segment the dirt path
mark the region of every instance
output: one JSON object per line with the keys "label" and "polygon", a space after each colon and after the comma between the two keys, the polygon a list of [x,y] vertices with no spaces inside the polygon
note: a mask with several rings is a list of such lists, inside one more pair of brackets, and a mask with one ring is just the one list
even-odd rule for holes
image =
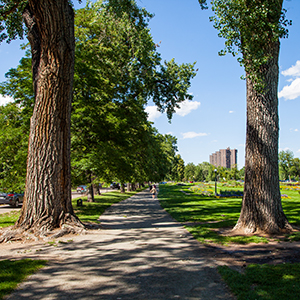
{"label": "dirt path", "polygon": [[13,294],[7,299],[117,299],[148,299],[233,299],[221,279],[216,269],[218,263],[214,258],[210,249],[198,243],[180,224],[176,222],[161,208],[157,199],[152,200],[149,192],[145,191],[110,207],[100,219],[103,229],[91,231],[88,235],[63,238],[56,242],[56,246],[47,243],[39,244],[24,244],[14,243],[10,245],[1,245],[1,259],[26,257],[43,258],[49,259],[49,265],[32,276]]}

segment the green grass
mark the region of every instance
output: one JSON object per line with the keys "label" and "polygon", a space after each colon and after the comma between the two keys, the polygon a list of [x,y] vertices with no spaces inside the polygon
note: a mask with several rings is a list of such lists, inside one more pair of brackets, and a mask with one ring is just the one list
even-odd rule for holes
{"label": "green grass", "polygon": [[[189,190],[191,185],[182,186],[172,185],[160,185],[159,199],[163,208],[171,214],[174,218],[183,223],[196,239],[203,243],[210,243],[212,242],[221,244],[238,243],[242,244],[251,243],[268,242],[268,238],[257,236],[238,236],[230,237],[219,235],[217,230],[227,228],[233,228],[237,221],[240,213],[242,199],[236,198],[218,198],[198,195]],[[272,300],[276,299],[280,300],[285,299],[293,300],[300,299],[300,264],[259,265],[247,265],[242,274],[226,266],[219,267],[218,270],[221,275],[231,290],[236,296],[238,300]],[[296,226],[300,226],[300,196],[297,190],[281,190],[281,194],[286,194],[291,198],[286,198],[282,199],[282,203],[285,214],[292,225]],[[286,236],[286,240],[293,241],[300,241],[300,232],[294,232]],[[225,189],[220,184],[217,189]],[[215,186],[206,187],[212,189]],[[226,186],[226,190],[232,188]],[[236,189],[243,190],[240,187]]]}
{"label": "green grass", "polygon": [[41,268],[44,267],[47,261],[45,260],[38,260],[25,259],[21,260],[4,260],[0,261],[0,299],[12,292],[17,286],[21,282],[28,276],[32,274]]}
{"label": "green grass", "polygon": [[[217,233],[219,229],[229,228],[233,228],[237,221],[240,213],[242,200],[241,198],[216,198],[213,196],[201,196],[191,191],[190,188],[193,184],[187,184],[183,186],[171,185],[160,185],[159,199],[163,208],[173,216],[177,220],[183,223],[196,239],[203,243],[217,243],[225,245],[231,243],[260,243],[258,242],[268,243],[267,237],[257,236],[223,236]],[[298,191],[290,190],[284,190],[281,194],[287,194],[291,199],[282,199],[282,203],[285,214],[292,225],[300,226],[300,196]],[[286,236],[286,239],[293,240],[300,240],[300,234],[296,232]],[[242,190],[242,187],[236,188],[225,187],[229,189]],[[219,184],[218,191],[224,187]],[[208,189],[214,189],[214,185],[211,185]]]}
{"label": "green grass", "polygon": [[95,202],[87,202],[87,197],[81,197],[83,204],[83,206],[77,206],[77,198],[72,200],[74,210],[76,214],[83,223],[100,223],[98,220],[100,215],[109,207],[113,204],[117,203],[130,197],[140,191],[140,189],[134,192],[130,192],[120,193],[119,191],[113,192],[104,193],[99,196],[95,195]]}
{"label": "green grass", "polygon": [[298,300],[300,293],[300,263],[295,264],[265,265],[249,265],[245,268],[245,272],[243,274],[231,269],[225,265],[218,268],[219,272],[228,285],[232,292],[236,295],[238,300],[267,300],[280,299]]}
{"label": "green grass", "polygon": [[12,212],[0,214],[0,227],[2,228],[14,225],[18,218],[20,214],[20,211],[12,211]]}

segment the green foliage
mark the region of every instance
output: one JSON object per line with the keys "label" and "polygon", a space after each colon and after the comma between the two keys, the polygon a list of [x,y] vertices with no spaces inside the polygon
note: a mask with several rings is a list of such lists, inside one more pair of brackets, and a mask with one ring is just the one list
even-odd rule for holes
{"label": "green foliage", "polygon": [[185,169],[184,162],[180,155],[181,154],[177,154],[174,159],[172,164],[172,168],[170,174],[170,179],[176,181],[183,181],[184,179],[185,173]]}
{"label": "green foliage", "polygon": [[25,30],[23,24],[22,13],[28,1],[24,0],[17,0],[19,1],[11,0],[0,0],[0,43],[5,40],[8,42],[8,43],[17,38],[21,38],[22,40]]}
{"label": "green foliage", "polygon": [[[195,74],[191,64],[178,66],[173,60],[161,67],[161,59],[147,27],[151,14],[138,7],[134,1],[122,1],[122,5],[116,0],[106,2],[88,2],[86,8],[76,11],[75,25],[76,45],[75,56],[74,99],[72,107],[72,184],[87,183],[87,177],[92,174],[104,181],[118,180],[122,182],[151,180],[156,181],[162,180],[170,171],[175,156],[176,140],[173,136],[161,136],[147,120],[147,115],[144,110],[144,106],[150,98],[156,99],[157,103],[161,100],[167,106],[168,99],[172,99],[169,109],[175,103],[173,97],[181,101],[187,93],[189,81]],[[0,85],[0,94],[12,96],[20,106],[19,114],[22,118],[22,133],[10,131],[11,139],[23,138],[20,147],[10,148],[10,155],[14,160],[18,155],[23,163],[16,164],[18,171],[7,168],[6,174],[14,172],[2,186],[10,188],[9,182],[24,185],[26,170],[26,143],[28,139],[29,123],[34,103],[31,69],[31,61],[28,51],[17,68],[9,70],[6,76],[8,80]],[[3,131],[3,140],[6,144],[7,134]],[[11,180],[14,176],[19,176],[18,180]]]}
{"label": "green foliage", "polygon": [[5,106],[0,106],[0,190],[9,192],[14,191],[19,192],[24,191],[25,183],[28,142],[28,138],[29,134],[28,130],[29,116],[15,104],[9,104]]}
{"label": "green foliage", "polygon": [[166,62],[165,60],[164,65],[160,65],[160,70],[155,72],[155,77],[152,83],[151,88],[151,94],[153,101],[157,106],[160,112],[166,111],[168,119],[171,120],[173,114],[176,108],[180,108],[179,103],[187,99],[192,100],[193,96],[188,93],[188,89],[191,84],[191,80],[196,74],[194,68],[195,63],[191,64],[184,64],[180,65],[176,64],[174,59],[170,60],[172,61]]}
{"label": "green foliage", "polygon": [[[225,48],[218,54],[223,55],[230,53],[234,56],[241,54],[237,60],[245,67],[246,74],[255,85],[258,91],[265,87],[264,79],[261,72],[262,68],[273,56],[272,45],[282,38],[287,37],[288,33],[287,26],[293,23],[285,18],[285,11],[282,7],[283,0],[269,1],[271,0],[211,0],[211,7],[214,14],[210,19],[214,24],[214,27],[219,31],[219,37],[225,38]],[[200,5],[206,4],[207,1],[199,0]]]}
{"label": "green foliage", "polygon": [[192,163],[188,163],[185,167],[184,172],[184,176],[187,181],[191,181],[195,180],[195,178],[196,166]]}
{"label": "green foliage", "polygon": [[187,90],[190,84],[189,80],[194,76],[193,65],[184,65],[178,66],[173,60],[161,66],[161,59],[147,27],[151,15],[143,9],[138,8],[134,1],[124,1],[124,10],[118,6],[119,1],[113,1],[106,4],[88,2],[85,8],[77,11],[75,20],[76,52],[74,84],[75,88],[72,118],[72,152],[73,170],[79,175],[88,171],[106,181],[110,181],[117,178],[121,182],[128,182],[150,180],[157,181],[163,179],[169,171],[172,158],[170,158],[170,144],[163,152],[169,137],[160,136],[147,120],[147,116],[144,110],[144,106],[150,98],[171,117],[172,106],[188,97]]}
{"label": "green foliage", "polygon": [[279,162],[279,171],[280,179],[283,180],[290,180],[293,178],[298,178],[299,180],[300,172],[300,159],[298,158],[294,158],[294,156],[293,152],[289,150],[285,151],[281,150],[283,151],[280,151],[278,156]]}
{"label": "green foliage", "polygon": [[0,299],[9,294],[16,288],[18,284],[25,280],[27,277],[46,265],[47,261],[45,260],[38,260],[24,259],[22,260],[4,260],[0,261]]}
{"label": "green foliage", "polygon": [[229,286],[232,292],[236,295],[238,300],[251,299],[255,300],[274,299],[289,299],[294,300],[299,299],[300,287],[300,279],[299,270],[300,264],[291,264],[269,265],[266,264],[262,265],[252,265],[248,265],[243,273],[233,270],[226,266],[221,266],[217,268],[225,281]]}
{"label": "green foliage", "polygon": [[30,119],[33,109],[34,101],[32,79],[30,53],[27,51],[24,58],[20,59],[20,64],[15,68],[10,69],[5,75],[8,80],[0,84],[0,94],[13,97],[15,101],[13,104],[9,104],[5,106],[0,106],[0,168],[1,172],[0,179],[0,188],[5,188],[9,191],[23,191],[25,186],[26,168]]}

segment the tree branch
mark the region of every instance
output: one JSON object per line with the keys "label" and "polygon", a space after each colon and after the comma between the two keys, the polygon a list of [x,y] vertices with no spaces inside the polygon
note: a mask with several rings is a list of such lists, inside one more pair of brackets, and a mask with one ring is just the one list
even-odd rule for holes
{"label": "tree branch", "polygon": [[9,15],[15,12],[20,4],[20,2],[23,0],[18,0],[20,1],[16,1],[14,6],[12,8],[7,11],[1,12],[1,17],[4,19],[6,19],[8,15]]}

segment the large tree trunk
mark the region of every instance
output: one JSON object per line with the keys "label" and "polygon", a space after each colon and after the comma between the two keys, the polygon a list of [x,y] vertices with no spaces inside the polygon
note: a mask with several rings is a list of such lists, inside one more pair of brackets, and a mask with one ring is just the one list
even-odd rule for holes
{"label": "large tree trunk", "polygon": [[21,214],[16,226],[26,230],[30,228],[44,231],[48,231],[66,224],[83,226],[74,214],[71,199],[70,160],[70,118],[73,83],[74,55],[75,44],[74,39],[74,14],[68,0],[45,0],[41,1],[29,0],[28,5],[24,12],[24,19],[29,31],[28,36],[32,49],[34,86],[35,94],[35,105],[31,123],[28,156],[25,198]]}
{"label": "large tree trunk", "polygon": [[247,76],[247,111],[246,146],[245,177],[244,194],[241,212],[239,219],[234,229],[247,233],[263,232],[268,233],[277,233],[291,228],[283,211],[281,203],[281,196],[279,186],[278,159],[278,139],[279,131],[278,108],[278,98],[277,94],[278,84],[278,67],[279,41],[272,45],[272,59],[260,68],[266,85],[263,94],[258,93],[255,89],[252,80]]}

